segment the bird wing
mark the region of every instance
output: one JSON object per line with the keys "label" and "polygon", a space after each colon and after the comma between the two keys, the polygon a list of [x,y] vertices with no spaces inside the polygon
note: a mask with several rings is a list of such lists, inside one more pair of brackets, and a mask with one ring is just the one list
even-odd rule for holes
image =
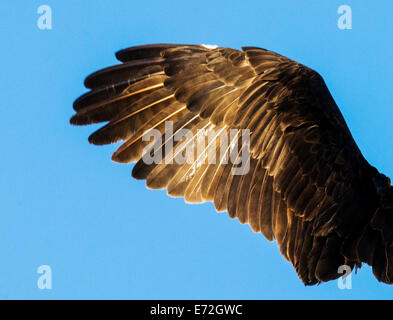
{"label": "bird wing", "polygon": [[[368,181],[368,164],[357,147],[339,110],[320,75],[316,72],[277,53],[256,47],[244,47],[241,51],[228,48],[194,45],[157,44],[134,47],[119,51],[116,56],[123,63],[95,72],[86,78],[85,86],[91,90],[75,101],[74,106],[76,113],[71,119],[72,124],[82,125],[103,122],[108,122],[88,138],[90,142],[97,145],[125,141],[111,158],[115,161],[125,163],[137,161],[132,174],[136,179],[146,179],[147,187],[154,189],[167,189],[168,195],[184,197],[187,202],[213,201],[217,211],[228,211],[230,217],[237,217],[241,223],[248,223],[255,232],[260,232],[269,240],[276,239],[283,256],[293,264],[301,280],[307,285],[338,278],[337,268],[345,263],[352,267],[370,258],[369,251],[360,253],[359,245],[373,205],[369,199],[371,187]],[[153,146],[161,156],[161,163],[148,163],[144,159],[149,142],[142,138],[145,133],[155,129],[163,138]],[[201,133],[218,136],[223,133],[229,137],[226,150],[236,159],[231,162],[223,155],[217,142],[202,144]],[[243,174],[233,174],[241,159],[248,151],[251,155],[247,163],[248,171]],[[238,132],[231,135],[232,130],[250,130],[250,139],[246,143]],[[174,124],[171,134],[165,135],[166,124],[170,121]],[[178,138],[184,128],[192,133],[187,137]],[[181,157],[194,160],[179,163],[175,160]],[[205,163],[208,157],[215,157],[215,163]],[[194,157],[183,156],[190,150]]]}

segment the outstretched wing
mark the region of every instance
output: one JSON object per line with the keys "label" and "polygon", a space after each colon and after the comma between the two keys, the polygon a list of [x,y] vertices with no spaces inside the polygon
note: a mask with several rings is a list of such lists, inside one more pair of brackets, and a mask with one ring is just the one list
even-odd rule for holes
{"label": "outstretched wing", "polygon": [[[303,65],[270,51],[253,47],[244,47],[242,51],[226,48],[197,45],[177,45],[159,44],[134,47],[120,51],[116,56],[123,63],[94,73],[85,80],[85,86],[91,90],[76,100],[73,106],[77,113],[71,119],[72,124],[82,125],[101,122],[109,122],[89,137],[90,142],[97,145],[124,141],[111,159],[124,163],[137,161],[133,171],[134,178],[146,179],[147,186],[154,189],[166,188],[169,195],[184,197],[187,202],[213,201],[217,211],[227,211],[231,217],[237,217],[241,223],[248,223],[255,232],[261,232],[270,240],[276,239],[283,256],[293,264],[299,276],[305,284],[313,284],[339,277],[337,270],[340,265],[347,264],[352,267],[370,259],[369,251],[361,252],[359,246],[375,202],[368,200],[374,191],[369,182],[369,166],[358,149],[339,110],[319,74]],[[151,153],[147,148],[150,142],[143,139],[145,133],[154,130],[163,136],[153,147],[161,156],[161,163],[147,163],[145,156]],[[216,141],[205,144],[200,133],[215,136],[228,135],[226,149],[236,160],[231,162]],[[248,149],[251,153],[244,174],[232,174]],[[251,134],[248,142],[231,131],[248,129]],[[192,134],[186,139],[173,139],[185,128]],[[174,124],[170,135],[165,130],[168,123]],[[176,157],[192,159],[179,164]],[[217,160],[213,163],[204,161],[211,156]],[[191,149],[193,157],[183,156]]]}

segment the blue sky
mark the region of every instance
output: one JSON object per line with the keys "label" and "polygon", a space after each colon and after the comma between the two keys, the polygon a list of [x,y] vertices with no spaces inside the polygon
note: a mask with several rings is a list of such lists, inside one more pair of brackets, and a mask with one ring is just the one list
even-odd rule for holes
{"label": "blue sky", "polygon": [[[96,147],[88,144],[87,137],[94,127],[73,127],[69,125],[73,100],[84,92],[83,79],[91,72],[116,63],[114,52],[125,47],[156,42],[183,43],[205,43],[238,48],[242,46],[259,46],[276,51],[317,70],[324,78],[343,114],[360,148],[370,163],[389,176],[393,177],[393,85],[392,1],[386,0],[377,2],[324,0],[274,1],[124,1],[120,0],[84,1],[25,0],[16,2],[2,1],[0,31],[2,42],[0,83],[2,155],[0,159],[0,299],[313,299],[393,299],[393,288],[377,282],[368,266],[364,266],[352,280],[352,290],[339,290],[336,281],[313,287],[304,287],[292,267],[279,253],[276,243],[270,243],[248,227],[228,218],[226,213],[216,214],[212,204],[188,205],[181,199],[172,199],[162,191],[145,190],[144,183],[130,178],[132,166],[112,163],[110,157],[116,146]],[[337,8],[343,4],[351,5],[353,17],[352,30],[340,30],[337,26]],[[52,9],[53,30],[40,30],[37,26],[37,7],[48,4]],[[37,268],[41,265],[50,265],[53,277],[51,290],[39,290]]]}

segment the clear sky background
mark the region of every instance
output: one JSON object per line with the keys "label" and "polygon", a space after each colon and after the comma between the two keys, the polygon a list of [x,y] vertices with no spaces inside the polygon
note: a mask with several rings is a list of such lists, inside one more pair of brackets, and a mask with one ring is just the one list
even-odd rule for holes
{"label": "clear sky background", "polygon": [[[306,288],[298,278],[293,268],[279,253],[276,243],[271,243],[245,225],[228,218],[226,213],[216,213],[212,204],[188,205],[181,199],[170,198],[162,191],[149,191],[144,186],[144,182],[131,179],[131,165],[117,164],[109,160],[116,146],[96,147],[88,144],[87,137],[95,127],[73,127],[69,125],[73,100],[84,92],[83,79],[91,72],[116,63],[114,51],[130,46],[157,42],[215,44],[229,47],[258,46],[276,51],[317,70],[324,78],[343,114],[360,148],[370,163],[389,176],[393,177],[393,40],[393,1],[280,0],[204,1],[130,1],[116,0],[86,1],[25,0],[21,1],[1,1],[0,99],[1,133],[0,184],[0,299],[245,299],[378,299],[393,298],[393,287],[377,282],[368,266],[364,266],[352,279],[352,290],[339,290],[337,281]],[[351,5],[353,15],[353,30],[341,30],[337,27],[338,7],[343,4]],[[40,290],[37,286],[37,267],[48,264],[52,269],[52,290]],[[52,8],[53,30],[40,30],[37,26],[39,5],[48,5]]]}

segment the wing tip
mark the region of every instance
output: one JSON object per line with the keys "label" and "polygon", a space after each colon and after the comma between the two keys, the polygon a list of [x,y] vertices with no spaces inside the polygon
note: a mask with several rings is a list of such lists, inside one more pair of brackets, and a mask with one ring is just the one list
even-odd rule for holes
{"label": "wing tip", "polygon": [[70,118],[69,123],[72,125],[82,126],[83,125],[87,125],[91,124],[91,122],[87,116],[81,115],[77,113],[78,114],[75,114]]}

